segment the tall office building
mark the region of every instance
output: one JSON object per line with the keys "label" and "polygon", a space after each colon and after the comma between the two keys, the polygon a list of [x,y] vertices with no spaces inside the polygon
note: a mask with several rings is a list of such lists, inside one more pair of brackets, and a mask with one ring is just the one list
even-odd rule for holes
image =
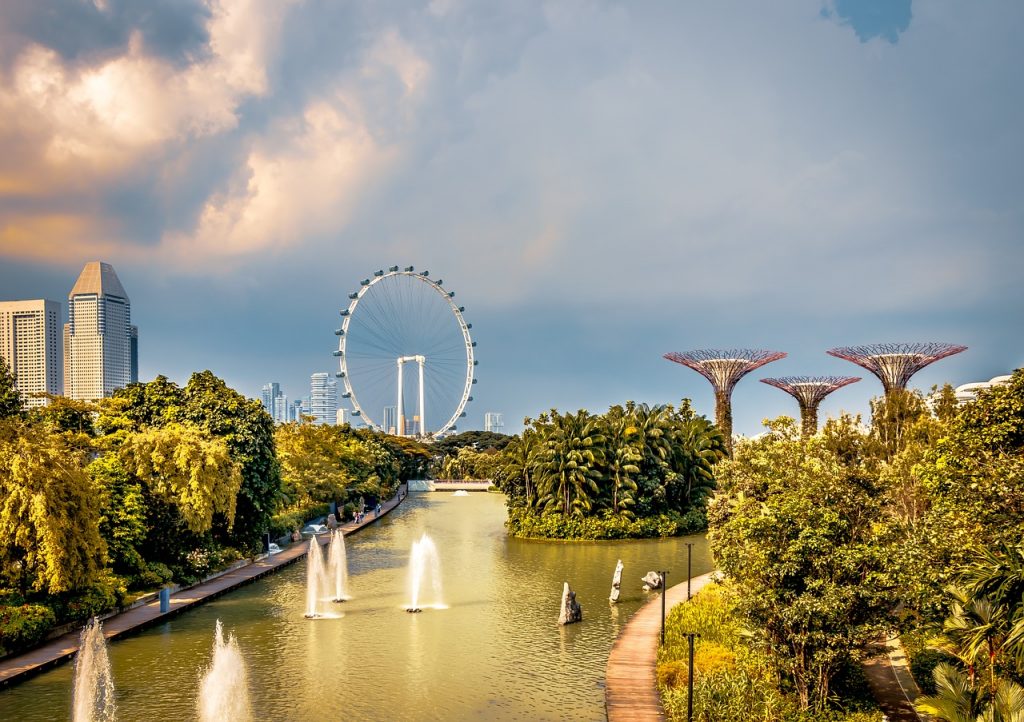
{"label": "tall office building", "polygon": [[311,379],[310,413],[314,418],[316,424],[334,424],[336,420],[337,404],[337,383],[329,378],[329,374],[321,372],[312,374]]}
{"label": "tall office building", "polygon": [[383,428],[386,433],[395,435],[398,434],[397,421],[397,406],[393,405],[384,407],[383,414]]}
{"label": "tall office building", "polygon": [[26,407],[44,406],[48,402],[39,395],[44,393],[61,394],[63,389],[61,355],[61,307],[58,301],[31,300],[0,302],[0,354],[6,361],[15,378],[15,385],[22,395]]}
{"label": "tall office building", "polygon": [[278,397],[281,393],[279,383],[275,382],[271,382],[262,386],[261,397],[261,401],[264,408],[267,412],[273,416],[274,412],[274,399]]}
{"label": "tall office building", "polygon": [[304,409],[303,402],[301,399],[294,400],[291,405],[291,417],[293,421],[302,422],[302,416],[307,413]]}
{"label": "tall office building", "polygon": [[496,412],[485,412],[484,427],[485,432],[503,433],[504,424],[503,423],[503,414]]}
{"label": "tall office building", "polygon": [[340,426],[349,423],[348,412],[347,408],[338,408],[336,414],[336,425]]}
{"label": "tall office building", "polygon": [[288,423],[290,420],[290,408],[288,404],[288,396],[282,393],[275,397],[273,403],[273,417],[276,423]]}
{"label": "tall office building", "polygon": [[132,379],[132,326],[130,322],[130,301],[112,266],[101,262],[89,262],[85,266],[69,295],[68,310],[68,322],[64,327],[64,377],[65,395],[76,400],[95,400],[109,396],[117,389],[126,386]]}

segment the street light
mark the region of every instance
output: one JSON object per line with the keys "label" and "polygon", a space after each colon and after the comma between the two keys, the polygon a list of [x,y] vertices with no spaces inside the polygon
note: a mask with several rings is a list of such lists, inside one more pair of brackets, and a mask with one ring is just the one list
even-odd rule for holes
{"label": "street light", "polygon": [[664,646],[665,640],[665,629],[666,607],[666,598],[667,588],[666,579],[669,572],[667,571],[659,571],[662,591],[661,603],[662,601],[661,630],[661,645]]}
{"label": "street light", "polygon": [[693,682],[694,644],[694,638],[701,635],[694,633],[686,633],[688,640],[689,649],[688,670],[688,690],[687,713],[687,721],[692,722],[693,718]]}

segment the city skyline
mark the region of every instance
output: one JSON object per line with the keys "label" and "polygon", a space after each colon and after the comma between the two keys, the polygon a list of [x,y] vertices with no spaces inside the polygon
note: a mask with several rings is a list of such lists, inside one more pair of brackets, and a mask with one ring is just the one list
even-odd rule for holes
{"label": "city skyline", "polygon": [[[47,4],[20,2],[0,21],[0,217],[0,300],[62,298],[85,262],[100,259],[115,266],[132,294],[132,320],[144,331],[139,377],[186,381],[192,371],[209,369],[251,398],[272,378],[299,398],[313,371],[335,372],[337,314],[361,279],[396,264],[430,269],[456,288],[477,342],[478,382],[460,429],[481,428],[487,409],[502,409],[506,432],[553,406],[598,412],[623,401],[672,404],[689,397],[700,413],[713,417],[714,399],[706,381],[660,358],[674,349],[747,346],[788,352],[765,376],[840,376],[857,370],[824,350],[857,344],[942,341],[970,348],[916,374],[910,387],[977,382],[1007,373],[1024,363],[1024,290],[1021,286],[1024,98],[1014,72],[1023,62],[1024,7],[804,0],[779,7],[654,7],[614,3],[570,9],[516,4],[479,11],[457,2],[363,7],[281,4],[259,13],[242,4],[215,14],[203,3],[180,3],[156,24],[126,7],[85,5],[61,33],[47,31]],[[762,417],[795,414],[791,403],[754,373],[733,394],[734,429],[758,434]],[[863,415],[882,385],[867,379],[822,401],[821,421],[842,408]]]}

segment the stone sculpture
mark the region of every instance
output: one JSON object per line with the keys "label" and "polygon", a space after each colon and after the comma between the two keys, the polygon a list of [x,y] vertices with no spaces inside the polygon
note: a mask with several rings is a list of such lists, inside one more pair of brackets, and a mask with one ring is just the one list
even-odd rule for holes
{"label": "stone sculpture", "polygon": [[610,602],[614,603],[618,602],[620,594],[621,576],[623,569],[623,564],[620,558],[617,563],[613,577],[611,590],[609,598]]}
{"label": "stone sculpture", "polygon": [[661,587],[661,576],[655,571],[650,571],[641,579],[644,583],[643,587],[644,591],[650,591]]}
{"label": "stone sculpture", "polygon": [[569,583],[565,581],[563,591],[561,608],[558,623],[561,625],[565,625],[582,621],[582,608],[576,600],[576,595],[570,588]]}

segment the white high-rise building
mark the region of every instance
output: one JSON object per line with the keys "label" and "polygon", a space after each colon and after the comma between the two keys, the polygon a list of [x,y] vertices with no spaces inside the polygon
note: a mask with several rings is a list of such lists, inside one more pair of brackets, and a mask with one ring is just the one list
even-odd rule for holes
{"label": "white high-rise building", "polygon": [[262,386],[261,397],[261,401],[264,408],[267,412],[273,416],[274,412],[274,399],[281,394],[279,382],[271,382]]}
{"label": "white high-rise building", "polygon": [[273,403],[273,417],[276,423],[288,423],[290,420],[290,408],[288,404],[288,396],[282,393],[274,398]]}
{"label": "white high-rise building", "polygon": [[503,414],[496,412],[486,412],[484,420],[484,431],[498,433],[503,433],[504,424],[503,423]]}
{"label": "white high-rise building", "polygon": [[347,408],[338,408],[336,414],[336,425],[343,425],[349,423],[348,412]]}
{"label": "white high-rise building", "polygon": [[318,424],[334,424],[336,420],[337,404],[337,382],[330,379],[327,373],[322,372],[311,374],[310,413]]}
{"label": "white high-rise building", "polygon": [[[132,380],[132,348],[133,328],[130,322],[130,301],[112,266],[101,262],[89,262],[85,266],[69,295],[68,308],[68,322],[64,327],[64,379],[65,393],[68,397],[79,400],[95,400],[110,396],[116,389],[126,387]],[[137,328],[133,334],[137,339]]]}
{"label": "white high-rise building", "polygon": [[15,386],[21,393],[26,407],[44,406],[48,401],[40,395],[46,393],[58,395],[63,392],[61,352],[62,339],[61,326],[62,309],[59,302],[41,299],[0,302],[0,354],[6,361],[15,378]]}

